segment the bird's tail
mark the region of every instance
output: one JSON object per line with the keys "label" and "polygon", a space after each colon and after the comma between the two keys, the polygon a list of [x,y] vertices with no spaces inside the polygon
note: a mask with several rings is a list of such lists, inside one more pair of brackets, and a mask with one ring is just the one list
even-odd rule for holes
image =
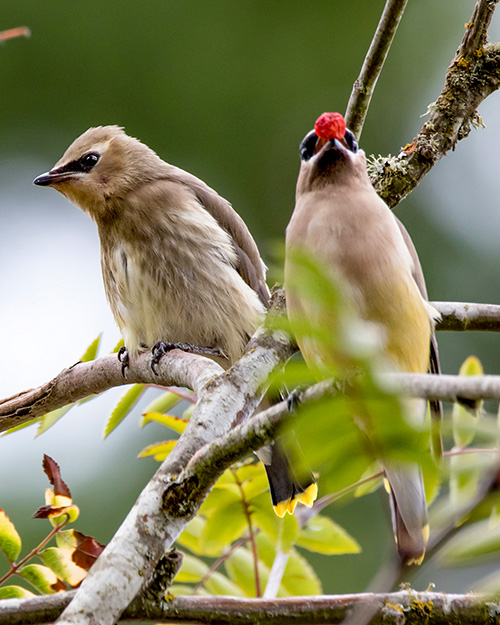
{"label": "bird's tail", "polygon": [[399,554],[404,564],[421,564],[425,554],[425,550],[429,535],[429,528],[424,487],[421,469],[416,465],[393,465],[383,467],[385,474],[384,484],[390,496],[393,530]]}
{"label": "bird's tail", "polygon": [[257,455],[264,463],[269,483],[271,496],[274,509],[278,516],[283,517],[287,511],[292,515],[298,501],[308,506],[312,506],[317,496],[317,486],[311,472],[301,476],[296,474],[278,437],[271,445],[259,451]]}

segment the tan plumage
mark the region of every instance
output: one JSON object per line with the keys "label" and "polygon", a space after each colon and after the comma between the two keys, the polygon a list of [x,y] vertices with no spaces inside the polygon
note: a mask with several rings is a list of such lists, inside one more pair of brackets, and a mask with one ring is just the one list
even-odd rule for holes
{"label": "tan plumage", "polygon": [[[196,177],[163,161],[151,149],[116,126],[90,128],[74,141],[51,171],[36,178],[34,184],[54,187],[96,221],[101,245],[101,264],[106,295],[131,357],[159,342],[182,343],[217,349],[226,356],[225,366],[231,364],[242,355],[249,339],[263,320],[270,295],[265,279],[265,267],[254,240],[244,222],[227,201]],[[279,514],[294,508],[296,497],[311,504],[316,492],[308,479],[300,483],[290,474],[284,453],[275,445],[268,457],[270,463],[267,467],[273,501]]]}
{"label": "tan plumage", "polygon": [[[101,262],[106,295],[131,355],[154,346],[158,341],[181,342],[219,348],[231,362],[241,356],[248,340],[263,319],[269,294],[265,279],[265,268],[255,243],[243,221],[223,198],[197,178],[161,160],[151,149],[116,126],[90,128],[71,145],[49,174],[50,184],[83,210],[96,222],[101,243]],[[89,172],[66,171],[69,165],[90,154],[97,154],[99,159]],[[48,178],[37,179],[40,185]]]}
{"label": "tan plumage", "polygon": [[[405,229],[373,189],[367,173],[364,152],[358,151],[354,141],[331,140],[317,151],[315,136],[312,132],[304,141],[303,158],[297,184],[295,208],[286,232],[287,256],[285,266],[285,284],[293,284],[296,268],[293,258],[293,250],[303,250],[317,258],[344,294],[347,304],[355,315],[377,328],[380,342],[389,365],[395,371],[424,373],[429,369],[431,341],[435,341],[433,334],[433,321],[437,314],[427,303],[423,276],[414,247]],[[420,560],[425,550],[427,519],[424,490],[420,470],[416,467],[386,467],[386,474],[391,487],[395,533],[401,557],[407,562]],[[316,320],[315,304],[302,297],[299,290],[287,288],[287,308],[292,325],[303,319]],[[305,337],[297,336],[305,361],[317,370],[318,362],[331,363],[338,357]],[[330,331],[337,331],[336,324]]]}

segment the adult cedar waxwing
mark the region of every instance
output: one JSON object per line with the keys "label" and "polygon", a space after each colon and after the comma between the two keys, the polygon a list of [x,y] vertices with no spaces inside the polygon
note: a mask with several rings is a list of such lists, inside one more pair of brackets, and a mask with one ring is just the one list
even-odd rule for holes
{"label": "adult cedar waxwing", "polygon": [[[227,367],[241,356],[249,339],[263,320],[270,295],[265,279],[265,267],[255,242],[244,222],[227,201],[196,177],[163,161],[151,149],[116,126],[90,128],[77,138],[51,170],[35,179],[33,184],[53,187],[88,214],[97,224],[101,247],[101,264],[106,295],[126,345],[125,366],[130,357],[164,342],[213,348],[224,355]],[[291,476],[286,459],[277,444],[273,446],[266,465],[274,507],[280,515],[293,508],[297,499],[311,506],[317,487],[310,479],[300,483]]]}
{"label": "adult cedar waxwing", "polygon": [[[439,372],[439,364],[433,327],[439,313],[429,305],[422,271],[415,249],[405,228],[375,191],[367,173],[365,156],[339,114],[324,114],[318,120],[314,130],[307,134],[300,146],[301,164],[297,183],[295,208],[286,232],[285,279],[288,315],[292,326],[303,320],[315,321],[315,312],[297,288],[287,286],[294,284],[295,254],[300,250],[318,259],[340,290],[350,308],[363,320],[378,328],[379,339],[390,367],[399,372]],[[390,494],[394,534],[403,563],[421,563],[429,533],[425,495],[421,471],[418,466],[391,464],[384,465],[386,488]],[[332,355],[320,353],[320,348],[305,337],[296,336],[305,360],[314,371],[318,362],[327,360]],[[327,115],[335,127],[324,134],[322,126],[329,123]],[[434,409],[439,410],[441,406],[434,404]]]}

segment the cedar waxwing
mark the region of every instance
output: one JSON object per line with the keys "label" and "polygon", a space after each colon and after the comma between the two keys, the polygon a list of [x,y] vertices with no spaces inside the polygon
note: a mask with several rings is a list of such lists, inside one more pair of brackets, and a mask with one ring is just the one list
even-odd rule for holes
{"label": "cedar waxwing", "polygon": [[[270,295],[265,279],[265,267],[255,242],[244,222],[227,201],[196,177],[161,160],[155,152],[135,138],[129,137],[118,125],[90,128],[77,138],[51,170],[35,179],[33,184],[53,187],[88,214],[97,224],[101,247],[101,264],[106,295],[124,340],[127,359],[162,342],[183,343],[217,349],[226,359],[226,367],[242,355],[249,339],[263,320]],[[286,459],[276,444],[266,457],[271,494],[277,514],[293,510],[297,499],[311,506],[317,492],[311,478],[300,483],[290,473]]]}
{"label": "cedar waxwing", "polygon": [[[428,302],[422,270],[413,244],[405,228],[375,191],[367,173],[365,156],[339,114],[324,114],[319,119],[314,130],[307,134],[300,146],[301,164],[297,183],[295,208],[286,232],[285,280],[288,316],[292,325],[317,318],[310,302],[305,299],[296,288],[290,288],[296,268],[294,252],[301,250],[319,260],[350,306],[360,319],[378,329],[379,339],[389,367],[398,372],[440,372],[433,323],[440,315]],[[429,533],[424,488],[420,466],[386,463],[384,467],[386,488],[390,494],[393,528],[400,556],[405,564],[421,563]],[[304,358],[314,370],[317,362],[326,361],[333,355],[321,353],[321,347],[304,337],[296,336]],[[323,135],[320,127],[328,115],[337,115],[342,130]],[[416,401],[424,419],[423,401],[412,400],[413,409]],[[433,407],[437,412],[441,407],[434,403]]]}

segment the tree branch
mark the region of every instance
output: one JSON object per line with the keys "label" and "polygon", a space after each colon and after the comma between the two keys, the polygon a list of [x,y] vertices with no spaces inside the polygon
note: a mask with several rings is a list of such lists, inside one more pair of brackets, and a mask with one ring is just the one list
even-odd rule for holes
{"label": "tree branch", "polygon": [[436,308],[442,315],[442,319],[436,325],[436,330],[441,331],[500,331],[500,306],[491,304],[460,303],[458,302],[431,302],[432,306]]}
{"label": "tree branch", "polygon": [[[371,623],[375,625],[399,625],[404,622],[419,625],[442,625],[452,622],[459,622],[463,625],[489,625],[495,622],[500,611],[500,603],[484,596],[469,594],[463,595],[406,590],[393,593],[368,593],[280,598],[271,600],[261,599],[246,599],[214,596],[200,597],[179,596],[158,602],[138,598],[122,615],[121,621],[138,621],[142,622],[235,625],[261,624],[290,625],[340,624],[356,607],[376,605],[376,612]],[[71,600],[75,593],[70,592],[19,600],[13,599],[0,601],[0,625],[37,625],[54,621]]]}
{"label": "tree branch", "polygon": [[408,0],[387,0],[381,17],[358,77],[354,83],[348,103],[345,116],[347,126],[359,140],[374,90],[406,6]]}
{"label": "tree branch", "polygon": [[[126,379],[121,374],[121,364],[114,353],[87,363],[78,363],[63,371],[53,379],[39,387],[22,392],[0,401],[0,432],[22,424],[56,409],[94,394],[102,393],[112,387],[134,383],[140,383],[165,386],[174,385],[193,389],[197,394],[207,381],[222,373],[222,368],[212,361],[200,356],[174,350],[164,357],[158,365],[158,376],[151,369],[151,353],[146,353],[133,360],[126,372]],[[479,330],[500,331],[500,305],[450,302],[432,302],[433,306],[442,314],[443,319],[437,325],[437,330]],[[264,338],[262,334],[260,341],[272,350],[278,347],[285,338],[281,334],[276,342],[271,335]]]}
{"label": "tree branch", "polygon": [[429,119],[423,126],[416,138],[395,157],[381,157],[375,161],[371,178],[376,191],[392,208],[410,193],[437,162],[462,139],[468,135],[472,127],[481,123],[476,110],[482,101],[500,87],[500,43],[486,44],[486,32],[493,13],[499,0],[477,0],[471,20],[467,25],[466,33],[454,59],[447,70],[444,88],[436,102],[429,106]]}
{"label": "tree branch", "polygon": [[[236,431],[247,424],[235,428],[256,410],[265,390],[265,384],[273,370],[293,354],[294,350],[287,335],[272,329],[268,332],[264,329],[258,331],[248,346],[248,352],[226,372],[205,382],[204,386],[198,385],[198,402],[185,430],[173,450],[146,487],[118,531],[85,578],[75,597],[58,621],[59,625],[98,623],[102,625],[112,625],[148,581],[159,559],[173,544],[186,525],[196,513],[211,486],[228,466],[248,453],[249,447],[238,438],[233,446],[223,447],[233,439],[225,439],[232,427]],[[257,433],[254,437],[257,448],[268,441],[270,436]],[[274,307],[266,320],[268,327],[273,323]]]}

